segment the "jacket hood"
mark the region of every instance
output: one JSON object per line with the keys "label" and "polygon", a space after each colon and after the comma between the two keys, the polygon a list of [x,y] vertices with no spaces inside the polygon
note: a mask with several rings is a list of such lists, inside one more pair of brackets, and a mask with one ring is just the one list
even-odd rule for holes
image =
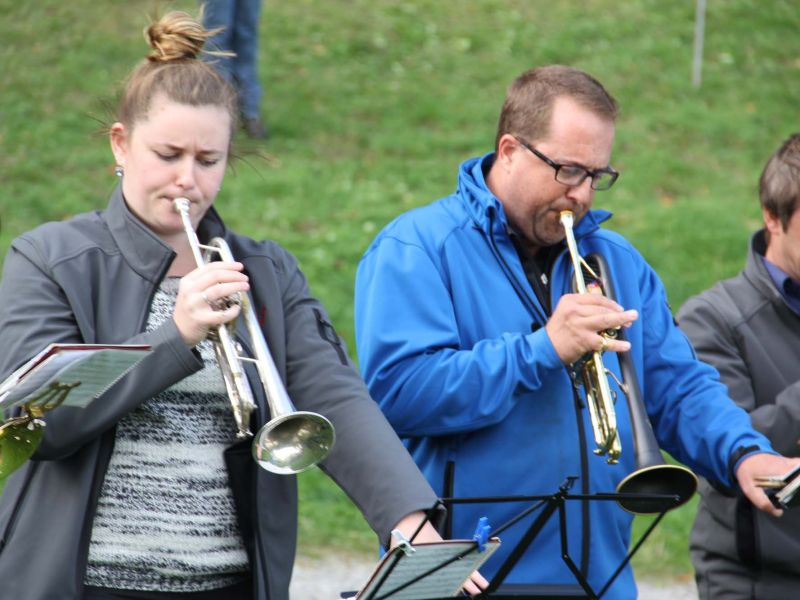
{"label": "jacket hood", "polygon": [[[502,203],[489,189],[484,176],[494,162],[495,155],[493,151],[481,156],[468,159],[461,164],[458,175],[457,194],[465,201],[468,213],[479,228],[487,232],[491,226],[503,230],[507,227],[507,220]],[[591,209],[575,226],[574,231],[577,239],[598,229],[601,223],[611,218],[612,212],[601,209]]]}

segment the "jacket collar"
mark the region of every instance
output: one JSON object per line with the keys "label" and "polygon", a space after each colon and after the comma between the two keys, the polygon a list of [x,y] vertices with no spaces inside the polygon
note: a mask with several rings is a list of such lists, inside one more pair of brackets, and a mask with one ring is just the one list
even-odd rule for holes
{"label": "jacket collar", "polygon": [[[464,202],[471,218],[481,230],[488,233],[490,228],[494,228],[495,233],[507,230],[507,219],[501,202],[489,189],[484,176],[494,162],[495,152],[490,152],[482,156],[468,159],[462,163],[459,172],[457,194]],[[611,218],[612,212],[601,209],[591,209],[575,226],[574,232],[577,239],[593,232],[599,228],[601,223]]]}
{"label": "jacket collar", "polygon": [[766,233],[765,229],[761,229],[754,234],[751,238],[750,246],[744,271],[746,277],[755,286],[762,290],[765,295],[768,296],[773,304],[785,304],[784,296],[776,286],[763,260],[767,248],[766,239]]}
{"label": "jacket collar", "polygon": [[[142,277],[153,282],[158,282],[176,255],[174,251],[137,218],[129,209],[122,193],[121,186],[118,185],[112,193],[108,206],[102,215],[117,246],[131,267]],[[198,228],[198,236],[203,242],[215,236],[225,236],[226,229],[219,215],[212,205],[202,220]]]}

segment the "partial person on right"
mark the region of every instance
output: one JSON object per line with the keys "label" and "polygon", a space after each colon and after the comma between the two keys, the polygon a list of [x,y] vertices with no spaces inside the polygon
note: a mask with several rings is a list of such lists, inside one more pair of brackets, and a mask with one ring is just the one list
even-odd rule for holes
{"label": "partial person on right", "polygon": [[[774,449],[787,456],[800,456],[800,247],[800,133],[792,134],[772,156],[761,173],[759,189],[764,226],[752,236],[745,268],[738,274],[689,299],[678,313],[679,325],[692,341],[700,358],[716,367],[735,402],[749,412],[754,427],[769,439]],[[700,598],[734,600],[793,598],[800,589],[800,510],[787,510],[780,520],[755,508],[743,495],[729,495],[703,480],[700,489],[701,499],[689,542]]]}

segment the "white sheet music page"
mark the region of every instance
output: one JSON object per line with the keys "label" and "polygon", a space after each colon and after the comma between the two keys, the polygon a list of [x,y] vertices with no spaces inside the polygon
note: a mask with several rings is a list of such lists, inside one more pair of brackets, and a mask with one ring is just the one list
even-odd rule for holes
{"label": "white sheet music page", "polygon": [[52,344],[19,368],[0,385],[0,410],[21,406],[46,392],[54,384],[74,386],[67,394],[62,406],[84,407],[101,395],[150,352],[150,347],[145,345],[104,345]]}
{"label": "white sheet music page", "polygon": [[487,541],[483,552],[472,551],[399,591],[398,588],[417,577],[442,565],[475,546],[475,542],[468,540],[445,540],[441,542],[421,543],[413,545],[414,553],[408,554],[401,548],[395,547],[382,558],[366,585],[357,596],[357,600],[369,600],[386,596],[388,600],[414,600],[453,597],[457,596],[463,584],[469,576],[483,564],[499,546],[500,540],[495,537]]}

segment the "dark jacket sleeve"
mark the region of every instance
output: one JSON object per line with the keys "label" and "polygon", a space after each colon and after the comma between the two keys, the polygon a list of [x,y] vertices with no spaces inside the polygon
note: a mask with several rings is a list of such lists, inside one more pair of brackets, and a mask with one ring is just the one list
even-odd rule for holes
{"label": "dark jacket sleeve", "polygon": [[[0,291],[0,330],[3,336],[0,357],[0,378],[4,378],[51,343],[107,343],[108,340],[88,339],[92,315],[86,315],[87,308],[68,296],[58,282],[50,261],[44,260],[35,240],[22,237],[15,241],[6,257]],[[66,457],[116,424],[119,419],[141,403],[193,371],[202,368],[202,362],[186,346],[171,319],[153,332],[139,334],[119,343],[152,344],[153,352],[105,393],[86,408],[60,407],[46,413],[43,440],[33,457],[34,460],[48,460]],[[87,262],[86,285],[91,286],[91,276]]]}
{"label": "dark jacket sleeve", "polygon": [[[718,286],[686,301],[677,315],[679,325],[691,341],[700,359],[716,368],[732,399],[750,414],[754,428],[768,437],[776,451],[788,456],[798,456],[798,440],[800,436],[800,382],[793,383],[774,398],[758,398],[754,386],[737,325],[741,320],[738,310],[730,297]],[[768,332],[758,332],[762,339],[768,339]]]}
{"label": "dark jacket sleeve", "polygon": [[368,392],[365,385],[351,362],[344,344],[337,334],[320,302],[311,296],[306,280],[291,255],[284,253],[279,267],[284,276],[283,298],[286,350],[287,391],[298,409],[317,412],[329,418],[335,427],[336,440],[330,455],[321,465],[322,469],[337,482],[362,512],[367,521],[385,544],[392,527],[402,518],[413,511],[429,509],[436,500],[436,496]]}

